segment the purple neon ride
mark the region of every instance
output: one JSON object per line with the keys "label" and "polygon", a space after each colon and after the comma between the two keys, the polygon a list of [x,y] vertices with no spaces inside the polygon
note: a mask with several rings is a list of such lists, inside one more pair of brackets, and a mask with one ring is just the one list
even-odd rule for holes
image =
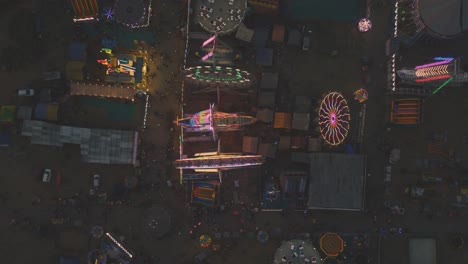
{"label": "purple neon ride", "polygon": [[331,92],[323,98],[319,108],[319,126],[322,138],[329,144],[335,146],[341,144],[345,139],[348,133],[350,126],[350,111],[346,100],[340,93],[336,92]]}

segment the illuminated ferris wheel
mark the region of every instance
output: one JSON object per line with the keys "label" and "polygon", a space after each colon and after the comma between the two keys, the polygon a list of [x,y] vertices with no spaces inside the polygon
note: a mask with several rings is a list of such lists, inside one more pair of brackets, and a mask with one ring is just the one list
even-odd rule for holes
{"label": "illuminated ferris wheel", "polygon": [[349,130],[350,126],[350,111],[346,100],[341,93],[335,92],[331,92],[324,97],[321,102],[319,109],[319,126],[322,138],[329,144],[333,146],[336,146],[340,144],[345,140]]}

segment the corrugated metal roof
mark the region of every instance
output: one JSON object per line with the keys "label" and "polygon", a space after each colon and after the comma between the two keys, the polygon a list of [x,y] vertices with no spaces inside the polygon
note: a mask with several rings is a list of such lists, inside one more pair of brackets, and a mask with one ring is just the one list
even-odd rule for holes
{"label": "corrugated metal roof", "polygon": [[63,146],[64,143],[73,144],[80,144],[82,157],[83,161],[93,163],[120,164],[134,164],[136,156],[138,133],[133,131],[108,130],[102,129],[96,129],[62,126],[40,121],[32,120],[25,120],[23,126],[22,135],[31,137],[31,144],[37,144],[55,146]]}

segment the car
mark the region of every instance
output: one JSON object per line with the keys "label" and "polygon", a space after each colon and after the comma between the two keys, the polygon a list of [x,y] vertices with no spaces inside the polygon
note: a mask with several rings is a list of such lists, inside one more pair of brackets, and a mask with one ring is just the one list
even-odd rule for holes
{"label": "car", "polygon": [[310,36],[305,36],[303,39],[302,50],[306,51],[309,50],[310,46]]}
{"label": "car", "polygon": [[52,170],[50,169],[44,169],[42,178],[42,182],[49,183],[51,181],[52,175]]}
{"label": "car", "polygon": [[93,177],[93,186],[96,190],[97,189],[100,187],[101,183],[101,179],[100,175],[96,174]]}
{"label": "car", "polygon": [[21,89],[17,90],[17,95],[20,96],[34,96],[34,89]]}

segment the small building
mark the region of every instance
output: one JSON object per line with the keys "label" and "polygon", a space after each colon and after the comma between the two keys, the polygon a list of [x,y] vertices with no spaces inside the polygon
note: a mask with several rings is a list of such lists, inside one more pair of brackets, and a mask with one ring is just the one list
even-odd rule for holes
{"label": "small building", "polygon": [[308,197],[307,208],[312,209],[345,210],[355,211],[359,211],[363,210],[365,198],[366,160],[364,155],[336,153],[314,153],[292,152],[291,157],[292,162],[309,164],[309,176]]}
{"label": "small building", "polygon": [[272,40],[273,42],[282,43],[284,42],[285,34],[285,26],[283,25],[275,24],[273,27],[272,36]]}
{"label": "small building", "polygon": [[278,73],[268,72],[263,72],[262,75],[262,77],[260,85],[260,89],[265,90],[275,90],[278,88],[278,84],[279,78]]}
{"label": "small building", "polygon": [[304,171],[286,171],[281,173],[280,180],[282,189],[282,193],[284,198],[289,200],[291,203],[297,205],[293,207],[299,208],[303,206],[305,201],[305,196],[307,184],[308,173]]}
{"label": "small building", "polygon": [[289,113],[281,112],[277,112],[275,113],[274,122],[274,128],[280,128],[287,129],[291,129],[291,114]]}
{"label": "small building", "polygon": [[0,132],[0,147],[6,147],[10,146],[11,142],[11,134],[7,131],[2,131],[4,132]]}

